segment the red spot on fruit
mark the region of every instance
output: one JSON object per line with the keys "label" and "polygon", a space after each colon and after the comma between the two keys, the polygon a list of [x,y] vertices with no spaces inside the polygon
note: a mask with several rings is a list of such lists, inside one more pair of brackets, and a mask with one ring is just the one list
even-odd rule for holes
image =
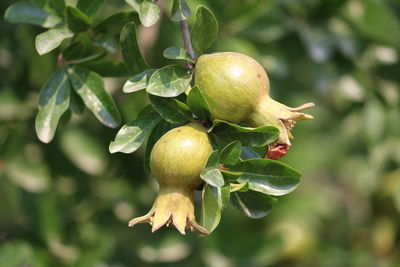
{"label": "red spot on fruit", "polygon": [[261,79],[262,77],[262,75],[258,73],[257,76],[257,78]]}
{"label": "red spot on fruit", "polygon": [[277,160],[285,156],[288,151],[290,147],[289,145],[285,144],[278,144],[273,148],[268,150],[267,155],[267,157],[268,159]]}

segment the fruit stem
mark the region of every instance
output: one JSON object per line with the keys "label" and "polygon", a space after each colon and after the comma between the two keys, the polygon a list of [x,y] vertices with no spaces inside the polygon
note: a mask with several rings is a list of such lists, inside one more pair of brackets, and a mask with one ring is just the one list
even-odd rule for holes
{"label": "fruit stem", "polygon": [[[195,52],[192,46],[190,34],[187,22],[186,20],[182,20],[180,21],[183,38],[185,48],[191,57],[195,60],[197,59]],[[190,70],[194,69],[194,63],[187,61],[187,65]]]}

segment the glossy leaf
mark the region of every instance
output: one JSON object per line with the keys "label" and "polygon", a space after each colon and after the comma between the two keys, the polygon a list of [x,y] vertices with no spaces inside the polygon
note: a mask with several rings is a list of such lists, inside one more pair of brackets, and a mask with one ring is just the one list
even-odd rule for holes
{"label": "glossy leaf", "polygon": [[210,108],[208,103],[203,94],[197,85],[195,85],[190,91],[187,100],[188,105],[192,112],[200,119],[205,120],[209,118],[210,118]]}
{"label": "glossy leaf", "polygon": [[237,140],[241,142],[243,146],[248,146],[263,147],[273,142],[278,138],[279,134],[279,130],[276,128],[271,126],[267,126],[256,128],[243,127],[235,124],[220,120],[214,120],[214,126],[211,133],[215,136],[220,145],[224,146],[227,144]]}
{"label": "glossy leaf", "polygon": [[77,8],[89,17],[93,17],[99,12],[105,1],[106,0],[78,0],[77,4]]}
{"label": "glossy leaf", "polygon": [[50,29],[36,36],[35,42],[35,46],[38,53],[41,55],[45,54],[53,50],[59,46],[62,42],[64,40],[73,36],[73,34],[69,29],[62,27],[64,28],[56,28]]}
{"label": "glossy leaf", "polygon": [[182,124],[192,120],[191,112],[190,111],[186,104],[174,98],[168,98],[160,97],[152,95],[148,95],[151,104],[155,110],[159,113],[162,118],[170,123],[175,124]]}
{"label": "glossy leaf", "polygon": [[160,17],[160,10],[157,4],[149,0],[142,0],[144,1],[140,4],[139,11],[139,17],[141,22],[145,27],[149,27],[153,25],[157,22]]}
{"label": "glossy leaf", "polygon": [[237,181],[241,183],[249,182],[249,188],[252,190],[271,195],[279,196],[287,194],[294,190],[299,185],[301,174],[292,168],[278,161],[265,159],[250,159],[242,161],[235,165],[229,167],[229,171],[237,173],[241,175]]}
{"label": "glossy leaf", "polygon": [[68,28],[72,31],[76,33],[84,31],[88,29],[89,29],[91,22],[90,18],[81,11],[78,9],[71,6],[67,6],[65,10],[65,15]]}
{"label": "glossy leaf", "polygon": [[125,0],[125,2],[131,6],[136,12],[139,12],[141,0]]}
{"label": "glossy leaf", "polygon": [[148,84],[150,77],[155,71],[155,69],[149,69],[135,75],[125,82],[123,89],[122,89],[124,93],[130,93],[138,91],[146,88]]}
{"label": "glossy leaf", "polygon": [[130,22],[125,25],[121,32],[120,38],[121,52],[125,63],[129,70],[132,75],[140,73],[149,68],[149,67],[143,58],[138,46],[136,36],[136,30],[134,22]]}
{"label": "glossy leaf", "polygon": [[72,112],[76,114],[81,115],[84,113],[85,109],[85,105],[83,101],[77,93],[73,90],[71,90],[70,93],[70,103],[69,108]]}
{"label": "glossy leaf", "polygon": [[218,23],[214,15],[209,9],[204,6],[200,5],[196,10],[196,19],[193,27],[191,33],[192,43],[194,48],[201,54],[202,54],[204,50],[208,49],[213,43],[216,39],[218,34]]}
{"label": "glossy leaf", "polygon": [[260,156],[257,152],[252,149],[248,147],[242,147],[242,149],[241,158],[244,159],[260,158]]}
{"label": "glossy leaf", "polygon": [[21,1],[14,4],[8,7],[6,11],[4,16],[7,21],[13,23],[27,23],[36,25],[41,26],[45,28],[51,28],[61,23],[62,22],[62,18],[58,16],[51,14],[44,10],[34,3],[27,1]]}
{"label": "glossy leaf", "polygon": [[211,189],[217,201],[220,208],[221,209],[225,208],[229,204],[230,200],[230,196],[231,188],[230,184],[227,184],[227,185],[219,187],[216,187],[208,185]]}
{"label": "glossy leaf", "polygon": [[209,184],[216,187],[220,187],[224,185],[225,183],[224,179],[220,170],[220,167],[218,161],[219,152],[220,151],[216,150],[210,154],[206,164],[203,169],[200,175],[201,179],[203,180]]}
{"label": "glossy leaf", "polygon": [[166,49],[165,49],[163,53],[163,55],[165,58],[172,59],[184,60],[189,61],[194,63],[195,62],[193,59],[185,49],[177,47],[170,47]]}
{"label": "glossy leaf", "polygon": [[202,196],[201,220],[201,225],[205,228],[211,233],[218,225],[220,221],[221,217],[221,210],[219,206],[218,202],[211,189],[209,185],[205,185],[203,189]]}
{"label": "glossy leaf", "polygon": [[156,112],[152,111],[154,112],[147,113],[128,123],[123,126],[118,132],[115,138],[115,140],[110,143],[109,148],[110,153],[122,152],[125,153],[131,153],[137,150],[143,142],[148,133],[163,119],[159,116]]}
{"label": "glossy leaf", "polygon": [[248,217],[256,219],[261,218],[269,214],[272,210],[273,206],[277,201],[276,199],[262,193],[249,191],[247,192],[235,192],[231,194],[231,204],[242,213]]}
{"label": "glossy leaf", "polygon": [[174,0],[171,13],[171,20],[175,21],[179,21],[186,20],[191,16],[191,12],[189,7],[185,0]]}
{"label": "glossy leaf", "polygon": [[151,132],[147,140],[147,141],[144,158],[144,168],[146,173],[150,175],[150,156],[152,149],[155,144],[165,133],[174,128],[174,126],[164,120],[161,120],[154,128]]}
{"label": "glossy leaf", "polygon": [[240,142],[241,141],[234,141],[226,146],[221,152],[219,156],[219,163],[226,165],[233,165],[237,163],[240,159],[241,152],[242,150],[242,146]]}
{"label": "glossy leaf", "polygon": [[170,65],[157,70],[150,78],[146,91],[150,94],[159,96],[164,97],[173,97],[177,96],[187,90],[191,82],[192,76],[188,70],[183,67],[175,65]]}
{"label": "glossy leaf", "polygon": [[137,13],[133,11],[129,11],[131,12],[120,12],[110,16],[99,22],[94,28],[94,32],[98,33],[100,32],[112,35],[121,33],[121,30],[127,23],[132,22],[139,23],[140,21]]}
{"label": "glossy leaf", "polygon": [[230,184],[231,188],[230,187],[230,192],[235,192],[237,191],[242,192],[246,192],[250,189],[249,187],[249,183],[250,182],[246,181],[245,182],[237,184],[236,183]]}
{"label": "glossy leaf", "polygon": [[104,84],[101,76],[94,72],[82,67],[76,66],[68,69],[69,77],[73,88],[80,96],[88,109],[90,109],[100,122],[101,122],[108,127],[114,128],[118,126],[120,122],[121,118],[118,110],[111,96],[106,92],[104,88]]}
{"label": "glossy leaf", "polygon": [[43,86],[39,96],[39,111],[36,117],[35,124],[36,133],[41,141],[48,144],[53,138],[61,115],[68,109],[70,100],[70,84],[68,80],[68,77],[64,68],[59,68],[53,73]]}
{"label": "glossy leaf", "polygon": [[100,59],[105,57],[106,56],[106,52],[104,51],[93,54],[90,54],[86,56],[84,56],[78,59],[70,60],[69,59],[68,64],[72,65],[73,64],[79,64],[86,63],[90,62],[97,61]]}

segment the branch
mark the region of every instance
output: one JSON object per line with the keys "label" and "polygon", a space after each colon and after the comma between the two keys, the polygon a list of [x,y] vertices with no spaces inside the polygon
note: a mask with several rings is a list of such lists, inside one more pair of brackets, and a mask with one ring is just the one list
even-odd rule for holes
{"label": "branch", "polygon": [[[180,20],[181,25],[181,29],[183,37],[184,44],[185,48],[191,57],[195,60],[197,59],[195,52],[192,46],[189,30],[188,25],[186,20],[182,20],[181,22]],[[187,62],[187,66],[189,69],[193,69],[194,67],[194,63],[190,62]]]}

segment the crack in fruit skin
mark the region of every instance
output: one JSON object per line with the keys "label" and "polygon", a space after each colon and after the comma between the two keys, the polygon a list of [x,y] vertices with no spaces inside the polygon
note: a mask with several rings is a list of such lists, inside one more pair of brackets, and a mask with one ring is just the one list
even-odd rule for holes
{"label": "crack in fruit skin", "polygon": [[192,122],[187,125],[173,129],[166,133],[157,141],[152,150],[150,157],[150,166],[151,172],[158,182],[160,186],[159,192],[151,210],[146,215],[130,220],[129,226],[147,222],[152,225],[152,232],[156,231],[165,224],[170,225],[174,225],[180,233],[185,234],[185,229],[197,230],[208,235],[208,231],[197,223],[195,219],[193,199],[193,194],[195,190],[202,182],[200,174],[212,150],[212,146],[205,128],[200,123]]}
{"label": "crack in fruit skin", "polygon": [[243,54],[231,52],[223,52],[219,53],[201,55],[196,64],[194,76],[196,85],[200,88],[210,107],[212,119],[219,119],[234,123],[247,123],[253,127],[272,126],[278,128],[280,134],[274,146],[284,145],[285,149],[275,149],[281,153],[274,153],[276,157],[285,155],[291,144],[289,139],[293,137],[290,132],[294,126],[297,120],[301,120],[314,119],[311,115],[299,112],[300,110],[314,106],[314,103],[307,103],[295,108],[291,108],[272,99],[269,95],[269,79],[263,67],[255,60]]}

